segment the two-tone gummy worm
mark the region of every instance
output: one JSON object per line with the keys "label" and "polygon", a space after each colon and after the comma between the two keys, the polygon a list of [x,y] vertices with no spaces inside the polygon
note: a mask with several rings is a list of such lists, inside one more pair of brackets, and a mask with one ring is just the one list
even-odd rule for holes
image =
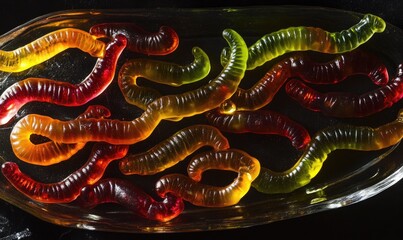
{"label": "two-tone gummy worm", "polygon": [[2,166],[2,172],[6,179],[18,190],[30,198],[39,202],[48,203],[67,203],[76,199],[79,195],[81,190],[84,186],[91,185],[98,181],[103,175],[106,168],[111,161],[119,159],[125,156],[128,150],[128,146],[122,145],[113,145],[102,143],[97,143],[94,147],[86,164],[76,171],[71,174],[60,182],[52,183],[44,183],[36,181],[27,175],[21,172],[16,162],[5,162]]}
{"label": "two-tone gummy worm", "polygon": [[60,53],[70,48],[77,48],[95,57],[102,58],[105,52],[105,43],[99,40],[94,36],[82,30],[71,28],[64,28],[49,33],[31,42],[26,45],[11,51],[0,50],[0,71],[9,72],[20,72],[46,61]]}
{"label": "two-tone gummy worm", "polygon": [[358,75],[364,75],[371,79],[374,84],[383,86],[389,81],[389,74],[387,69],[380,58],[366,51],[362,51],[358,49],[347,53],[340,54],[332,60],[325,62],[316,62],[307,53],[298,53],[284,59],[274,64],[272,68],[258,81],[254,85],[248,89],[239,88],[230,99],[223,102],[220,106],[220,111],[224,113],[231,113],[235,111],[244,111],[260,109],[270,103],[280,89],[289,78],[300,78],[306,82],[314,84],[336,84],[350,77]]}
{"label": "two-tone gummy worm", "polygon": [[174,63],[148,59],[135,59],[127,61],[125,63],[121,68],[119,72],[118,84],[124,97],[127,102],[144,110],[147,106],[149,104],[162,95],[155,89],[148,87],[141,87],[137,85],[137,78],[142,77],[154,82],[171,86],[180,86],[184,84],[190,84],[205,78],[209,74],[211,67],[208,55],[201,49],[197,47],[193,47],[192,52],[195,61],[187,65],[179,65]]}
{"label": "two-tone gummy worm", "polygon": [[108,87],[114,78],[117,62],[127,42],[125,37],[119,35],[107,45],[104,57],[98,59],[91,73],[78,84],[73,84],[66,82],[42,78],[28,78],[15,83],[6,89],[0,96],[0,124],[6,124],[15,116],[20,108],[28,102],[46,102],[58,105],[67,106],[79,106],[84,104],[98,96]]}
{"label": "two-tone gummy worm", "polygon": [[[211,207],[220,207],[231,206],[238,203],[249,190],[252,183],[260,173],[260,164],[258,160],[245,152],[235,149],[228,149],[221,151],[216,151],[205,152],[198,155],[191,160],[188,166],[188,177],[182,174],[169,174],[162,177],[156,182],[156,191],[163,198],[168,192],[180,197],[196,206]],[[222,187],[207,185],[200,182],[202,173],[210,169],[214,169],[230,171],[236,171],[238,175],[233,182],[226,186]]]}
{"label": "two-tone gummy worm", "polygon": [[361,151],[372,151],[384,149],[399,143],[403,136],[403,110],[400,110],[396,120],[375,128],[364,126],[359,126],[345,125],[328,127],[319,131],[313,138],[302,155],[298,160],[293,167],[283,172],[275,172],[269,169],[262,167],[259,175],[251,185],[260,192],[269,194],[280,193],[287,193],[293,191],[306,185],[318,174],[329,154],[338,149],[347,149]]}
{"label": "two-tone gummy worm", "polygon": [[[252,45],[248,50],[249,54],[248,58],[247,69],[251,70],[256,68],[271,60],[288,52],[297,51],[313,51],[332,54],[348,52],[353,50],[369,40],[375,33],[379,33],[384,31],[386,27],[385,21],[379,17],[367,13],[359,22],[348,29],[337,32],[329,32],[319,28],[302,26],[283,29],[265,35]],[[226,47],[221,54],[221,62],[226,64],[228,57],[228,50]]]}
{"label": "two-tone gummy worm", "polygon": [[[227,29],[223,31],[223,36],[227,41],[231,47],[232,51],[230,60],[218,76],[207,84],[197,89],[180,94],[163,96],[150,103],[147,108],[141,116],[131,121],[127,121],[106,119],[78,119],[66,121],[57,120],[47,116],[32,114],[27,115],[18,121],[14,126],[10,135],[10,140],[14,151],[19,151],[25,149],[31,149],[34,145],[30,139],[32,134],[36,134],[56,142],[63,143],[71,143],[95,141],[107,142],[111,144],[121,144],[130,145],[143,140],[149,136],[157,126],[161,120],[166,119],[180,117],[187,117],[206,112],[219,106],[221,102],[231,97],[236,90],[246,70],[247,50],[246,44],[240,35],[231,29]],[[41,157],[47,158],[47,154]]]}
{"label": "two-tone gummy worm", "polygon": [[203,147],[210,146],[217,150],[223,150],[229,148],[228,140],[225,138],[217,128],[207,125],[193,125],[177,132],[170,137],[143,153],[133,154],[127,155],[126,157],[119,161],[119,168],[122,173],[126,175],[132,174],[145,175],[151,175],[162,171],[177,164],[178,162],[183,160],[197,150]]}

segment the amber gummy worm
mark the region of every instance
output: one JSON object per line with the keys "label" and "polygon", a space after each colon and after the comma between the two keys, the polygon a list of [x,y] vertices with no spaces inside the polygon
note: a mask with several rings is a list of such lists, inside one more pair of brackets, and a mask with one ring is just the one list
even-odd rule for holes
{"label": "amber gummy worm", "polygon": [[39,202],[48,203],[67,203],[76,199],[80,193],[82,188],[87,185],[91,185],[98,181],[103,175],[106,168],[111,161],[119,159],[126,155],[129,146],[121,145],[114,145],[99,143],[94,146],[87,163],[78,170],[74,172],[60,182],[52,183],[41,183],[31,178],[27,175],[21,172],[16,162],[5,162],[2,166],[2,173],[13,186],[28,197]]}
{"label": "amber gummy worm", "polygon": [[160,203],[154,199],[143,190],[127,180],[107,178],[109,179],[103,179],[93,185],[84,187],[81,191],[80,195],[73,204],[87,208],[92,208],[104,203],[117,203],[138,215],[147,219],[165,222],[171,220],[181,214],[184,209],[184,204],[182,199],[171,194],[166,194],[165,198]]}
{"label": "amber gummy worm", "polygon": [[[64,121],[51,118],[47,116],[33,114],[27,115],[18,121],[14,126],[10,135],[10,141],[16,155],[19,155],[15,151],[20,151],[26,149],[32,149],[35,145],[31,142],[30,138],[33,133],[56,142],[63,143],[72,143],[94,141],[98,141],[107,142],[111,144],[121,144],[130,145],[143,140],[149,136],[154,130],[161,120],[166,119],[180,117],[187,117],[202,113],[212,109],[218,107],[220,103],[229,98],[236,90],[245,73],[247,56],[247,48],[245,42],[239,34],[230,29],[223,30],[223,36],[231,46],[232,52],[230,60],[219,75],[207,84],[197,89],[180,94],[163,96],[150,103],[147,108],[141,116],[131,121],[126,121],[106,119],[79,119]],[[41,157],[45,158],[48,156],[44,155]]]}
{"label": "amber gummy worm", "polygon": [[23,46],[11,51],[0,50],[0,71],[9,72],[21,72],[43,62],[48,60],[63,51],[70,48],[77,48],[88,53],[92,56],[102,58],[105,52],[105,43],[99,40],[94,36],[80,29],[68,28],[64,28],[49,33]]}
{"label": "amber gummy worm", "polygon": [[[319,28],[303,26],[296,27],[292,27],[267,34],[261,38],[248,49],[249,54],[248,58],[247,69],[251,70],[256,68],[271,60],[288,52],[297,51],[306,51],[310,50],[325,53],[330,53],[334,54],[352,51],[370,39],[375,33],[379,33],[384,31],[386,27],[385,21],[380,17],[370,14],[365,14],[359,22],[348,29],[337,32],[329,32],[323,29]],[[221,55],[221,62],[226,64],[228,57],[228,49],[224,49]]]}
{"label": "amber gummy worm", "polygon": [[286,193],[291,192],[306,185],[318,174],[329,154],[338,149],[347,149],[361,151],[372,151],[379,150],[390,147],[400,142],[403,136],[403,110],[400,110],[396,120],[378,127],[374,128],[363,126],[342,125],[329,127],[318,131],[311,141],[302,155],[297,161],[294,166],[287,170],[282,172],[275,172],[269,169],[262,167],[259,175],[251,185],[260,192],[268,194],[281,193]]}
{"label": "amber gummy worm", "polygon": [[285,88],[288,95],[295,100],[302,106],[313,111],[321,112],[325,115],[333,117],[346,118],[355,118],[368,116],[380,112],[385,109],[390,107],[394,104],[402,99],[403,95],[403,64],[399,64],[396,75],[397,76],[392,79],[384,86],[378,87],[377,89],[361,94],[356,94],[348,92],[333,92],[323,93],[317,91],[296,79],[292,79],[287,83]]}
{"label": "amber gummy worm", "polygon": [[124,35],[128,40],[128,44],[127,49],[133,52],[145,54],[150,55],[166,55],[176,50],[179,44],[179,38],[177,34],[174,29],[168,26],[161,26],[158,32],[154,32],[156,33],[146,31],[138,25],[131,23],[102,23],[94,25],[90,28],[89,32],[93,35],[97,37],[105,37],[114,38],[118,35]]}
{"label": "amber gummy worm", "polygon": [[230,113],[236,111],[244,111],[260,109],[270,103],[280,89],[288,79],[297,77],[307,82],[314,84],[335,84],[351,77],[350,80],[354,80],[353,77],[359,75],[364,75],[371,79],[374,84],[382,86],[386,85],[389,79],[389,73],[381,58],[366,51],[357,49],[348,53],[340,54],[331,60],[326,62],[317,62],[305,52],[299,52],[276,63],[271,68],[266,74],[249,89],[238,88],[232,97],[221,104],[219,110],[224,113]]}
{"label": "amber gummy worm", "polygon": [[[67,144],[50,141],[45,142],[36,144],[31,146],[32,148],[27,149],[23,148],[15,152],[17,153],[16,157],[25,162],[36,165],[47,166],[59,163],[68,159],[75,154],[85,146],[86,142],[79,142],[71,144]],[[88,118],[106,118],[110,116],[110,111],[105,107],[101,105],[91,105],[86,109],[84,113],[78,116],[77,119]],[[14,146],[18,148],[22,146]]]}
{"label": "amber gummy worm", "polygon": [[[169,174],[162,177],[156,182],[156,191],[162,197],[169,193],[173,194],[180,197],[196,206],[211,207],[222,207],[236,205],[245,195],[249,191],[251,184],[259,174],[260,170],[260,164],[258,160],[243,151],[235,149],[228,149],[221,151],[211,151],[202,153],[194,157],[190,162],[188,166],[188,177],[182,174]],[[233,182],[226,186],[222,187],[213,186],[201,183],[201,176],[203,172],[210,169],[214,169],[232,171],[236,171],[238,175]]]}
{"label": "amber gummy worm", "polygon": [[28,102],[46,102],[58,105],[67,106],[79,106],[84,104],[98,96],[110,85],[114,78],[117,62],[126,45],[127,40],[124,36],[119,35],[107,45],[104,57],[98,59],[91,73],[77,85],[66,82],[42,78],[28,78],[15,83],[6,89],[0,96],[0,124],[6,124],[15,116],[20,108]]}
{"label": "amber gummy worm", "polygon": [[119,161],[119,168],[122,173],[126,175],[132,174],[145,175],[151,175],[162,171],[177,164],[178,162],[183,160],[197,150],[203,147],[210,146],[217,150],[223,150],[229,148],[228,140],[225,138],[217,128],[207,125],[193,125],[177,132],[167,139],[161,142],[145,152],[136,154],[130,154]]}

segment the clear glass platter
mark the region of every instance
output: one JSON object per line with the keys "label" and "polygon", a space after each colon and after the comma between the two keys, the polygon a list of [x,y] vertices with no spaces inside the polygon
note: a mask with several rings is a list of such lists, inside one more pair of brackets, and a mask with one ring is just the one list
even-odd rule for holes
{"label": "clear glass platter", "polygon": [[[160,222],[144,219],[117,205],[105,204],[89,210],[80,208],[70,204],[44,204],[29,199],[13,188],[0,173],[0,198],[43,220],[59,225],[78,228],[120,232],[147,233],[172,232],[192,232],[249,227],[302,216],[349,205],[366,199],[380,193],[400,180],[403,176],[402,145],[397,145],[383,150],[367,152],[340,150],[333,152],[328,158],[319,174],[306,186],[286,194],[263,194],[251,188],[236,206],[217,208],[199,207],[186,203],[184,211],[177,217],[167,222]],[[37,18],[8,32],[0,37],[0,50],[12,50],[54,30],[69,27],[88,31],[94,24],[108,22],[132,22],[149,31],[157,31],[161,25],[170,26],[178,33],[180,42],[177,50],[167,56],[145,56],[140,54],[124,53],[118,63],[121,67],[125,59],[136,57],[146,57],[183,64],[192,61],[191,49],[195,46],[202,48],[209,56],[212,69],[205,80],[178,88],[163,87],[145,81],[141,83],[158,88],[165,94],[181,92],[199,87],[216,77],[222,69],[220,62],[220,52],[227,45],[222,36],[222,31],[227,28],[233,29],[241,35],[249,46],[265,34],[293,26],[313,26],[332,32],[346,29],[355,24],[362,18],[363,14],[333,9],[295,6],[263,7],[242,8],[180,9],[90,10],[57,12]],[[271,103],[263,108],[289,115],[308,129],[311,136],[322,128],[340,123],[375,127],[393,121],[403,106],[402,100],[382,111],[367,117],[342,119],[327,117],[320,113],[305,110],[286,96],[281,89]],[[11,84],[27,77],[43,77],[78,83],[92,70],[96,59],[76,49],[69,49],[51,59],[28,70],[18,73],[1,73],[0,92]],[[248,134],[226,134],[232,147],[244,150],[259,159],[262,166],[284,169],[291,166],[299,156],[288,140],[280,136]],[[113,110],[113,117],[121,119],[132,119],[141,114],[142,110],[126,104],[115,81],[102,95],[83,106],[71,108],[42,103],[28,103],[17,113],[17,119],[29,113],[47,114],[55,118],[68,119],[77,116],[90,104],[102,104]],[[46,182],[54,182],[62,179],[80,167],[86,160],[92,144],[87,146],[70,160],[48,167],[31,166],[20,161],[15,157],[10,145],[9,135],[14,122],[0,128],[0,143],[3,147],[0,151],[1,160],[18,162],[22,170],[34,178]],[[385,32],[375,35],[360,48],[377,54],[387,66],[391,78],[395,75],[398,64],[403,63],[403,31],[388,23]],[[206,124],[208,120],[199,115],[177,122],[163,121],[149,138],[130,147],[130,152],[142,152],[186,126],[199,123]],[[161,173],[150,176],[124,176],[119,174],[117,162],[110,163],[104,175],[129,179],[156,199],[159,199],[153,189],[156,179],[167,173],[185,173],[187,159]],[[339,90],[360,92],[367,91],[368,78],[358,76],[356,81],[344,80]],[[260,79],[275,61],[274,60],[253,71],[247,71],[241,85],[245,87]],[[213,184],[226,184],[235,175],[212,171],[202,176]]]}

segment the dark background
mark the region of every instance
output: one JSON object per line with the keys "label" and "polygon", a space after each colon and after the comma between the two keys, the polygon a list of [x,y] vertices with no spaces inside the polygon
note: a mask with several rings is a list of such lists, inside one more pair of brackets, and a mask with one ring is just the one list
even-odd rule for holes
{"label": "dark background", "polygon": [[[345,207],[288,220],[247,228],[230,230],[190,233],[146,234],[111,233],[65,228],[44,222],[0,200],[0,240],[19,239],[17,235],[7,237],[8,234],[19,233],[28,233],[20,239],[91,239],[95,240],[108,239],[177,239],[181,238],[192,239],[243,239],[262,238],[273,239],[277,238],[298,239],[304,238],[317,239],[403,239],[403,182],[401,181],[394,186],[367,200]],[[101,1],[89,0],[71,1],[67,0],[39,1],[28,0],[30,1],[13,0],[2,3],[0,10],[0,35],[36,17],[56,11],[90,8],[102,9],[107,8],[187,7],[228,7],[262,5],[304,5],[329,7],[350,10],[362,13],[371,13],[379,16],[396,26],[403,28],[403,1],[399,0],[379,1],[372,0],[294,1],[245,1],[175,1],[169,0],[160,2],[156,0],[146,1],[117,1],[109,0]]]}

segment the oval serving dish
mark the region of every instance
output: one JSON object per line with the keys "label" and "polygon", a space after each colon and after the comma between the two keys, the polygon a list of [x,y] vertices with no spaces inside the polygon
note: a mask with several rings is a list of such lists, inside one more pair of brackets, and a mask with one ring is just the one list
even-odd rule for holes
{"label": "oval serving dish", "polygon": [[[92,209],[85,209],[69,204],[47,204],[34,201],[21,194],[0,174],[0,198],[43,220],[59,225],[88,229],[122,232],[185,232],[227,229],[254,226],[315,213],[345,206],[364,200],[381,192],[403,178],[402,146],[398,144],[383,150],[366,152],[346,150],[338,150],[329,155],[320,172],[309,184],[290,193],[278,194],[263,194],[253,188],[234,206],[215,208],[198,207],[185,202],[185,209],[178,217],[166,222],[151,221],[135,215],[121,206],[113,204],[104,204]],[[293,26],[313,26],[333,32],[349,28],[360,20],[364,14],[324,8],[288,7],[261,7],[214,9],[166,9],[70,11],[53,13],[33,20],[8,32],[0,37],[0,50],[11,50],[28,43],[49,32],[66,27],[88,31],[90,27],[98,23],[133,22],[150,32],[156,31],[163,25],[173,27],[179,36],[179,46],[174,52],[165,56],[147,56],[139,54],[125,53],[119,58],[118,69],[127,58],[145,57],[182,64],[192,61],[191,49],[197,45],[206,52],[211,62],[211,71],[204,80],[178,88],[150,84],[146,81],[140,83],[158,88],[165,94],[187,91],[201,86],[217,76],[222,69],[220,62],[220,52],[227,45],[222,36],[222,30],[229,28],[234,29],[243,37],[248,46],[266,34]],[[391,107],[367,117],[355,118],[334,118],[304,109],[288,97],[282,87],[271,103],[263,108],[276,111],[291,117],[305,127],[312,136],[322,128],[338,124],[348,124],[376,127],[394,120],[403,105],[401,100]],[[28,77],[42,77],[75,83],[87,76],[93,67],[96,59],[76,49],[69,49],[42,63],[22,72],[16,73],[0,72],[0,87],[1,93],[13,83]],[[290,168],[299,156],[288,140],[276,135],[236,134],[225,133],[232,147],[241,149],[256,157],[262,166],[283,169]],[[130,120],[140,115],[142,110],[126,103],[115,81],[105,92],[85,105],[77,107],[65,107],[43,103],[28,103],[17,113],[17,119],[31,113],[47,115],[61,119],[70,119],[80,114],[89,104],[101,104],[111,109],[113,118]],[[9,134],[15,121],[0,127],[1,160],[18,162],[22,170],[34,178],[46,182],[59,181],[80,167],[85,161],[91,149],[91,143],[67,161],[47,167],[35,166],[18,161],[11,148]],[[397,65],[403,62],[403,31],[388,23],[384,32],[376,34],[359,48],[375,53],[387,67],[391,78],[395,77]],[[201,114],[178,121],[162,121],[149,138],[130,147],[129,151],[133,153],[144,151],[184,127],[194,124],[207,124],[206,119]],[[154,189],[155,181],[165,173],[186,173],[187,159],[161,173],[149,176],[125,176],[119,173],[117,163],[109,164],[104,177],[116,177],[128,179],[135,183],[154,198],[158,199]],[[363,92],[368,91],[368,78],[356,75],[355,79],[347,80],[337,86],[337,91]],[[254,70],[246,72],[240,86],[248,87],[261,78],[276,60],[275,59]],[[208,184],[226,185],[235,176],[210,171],[203,176]]]}

